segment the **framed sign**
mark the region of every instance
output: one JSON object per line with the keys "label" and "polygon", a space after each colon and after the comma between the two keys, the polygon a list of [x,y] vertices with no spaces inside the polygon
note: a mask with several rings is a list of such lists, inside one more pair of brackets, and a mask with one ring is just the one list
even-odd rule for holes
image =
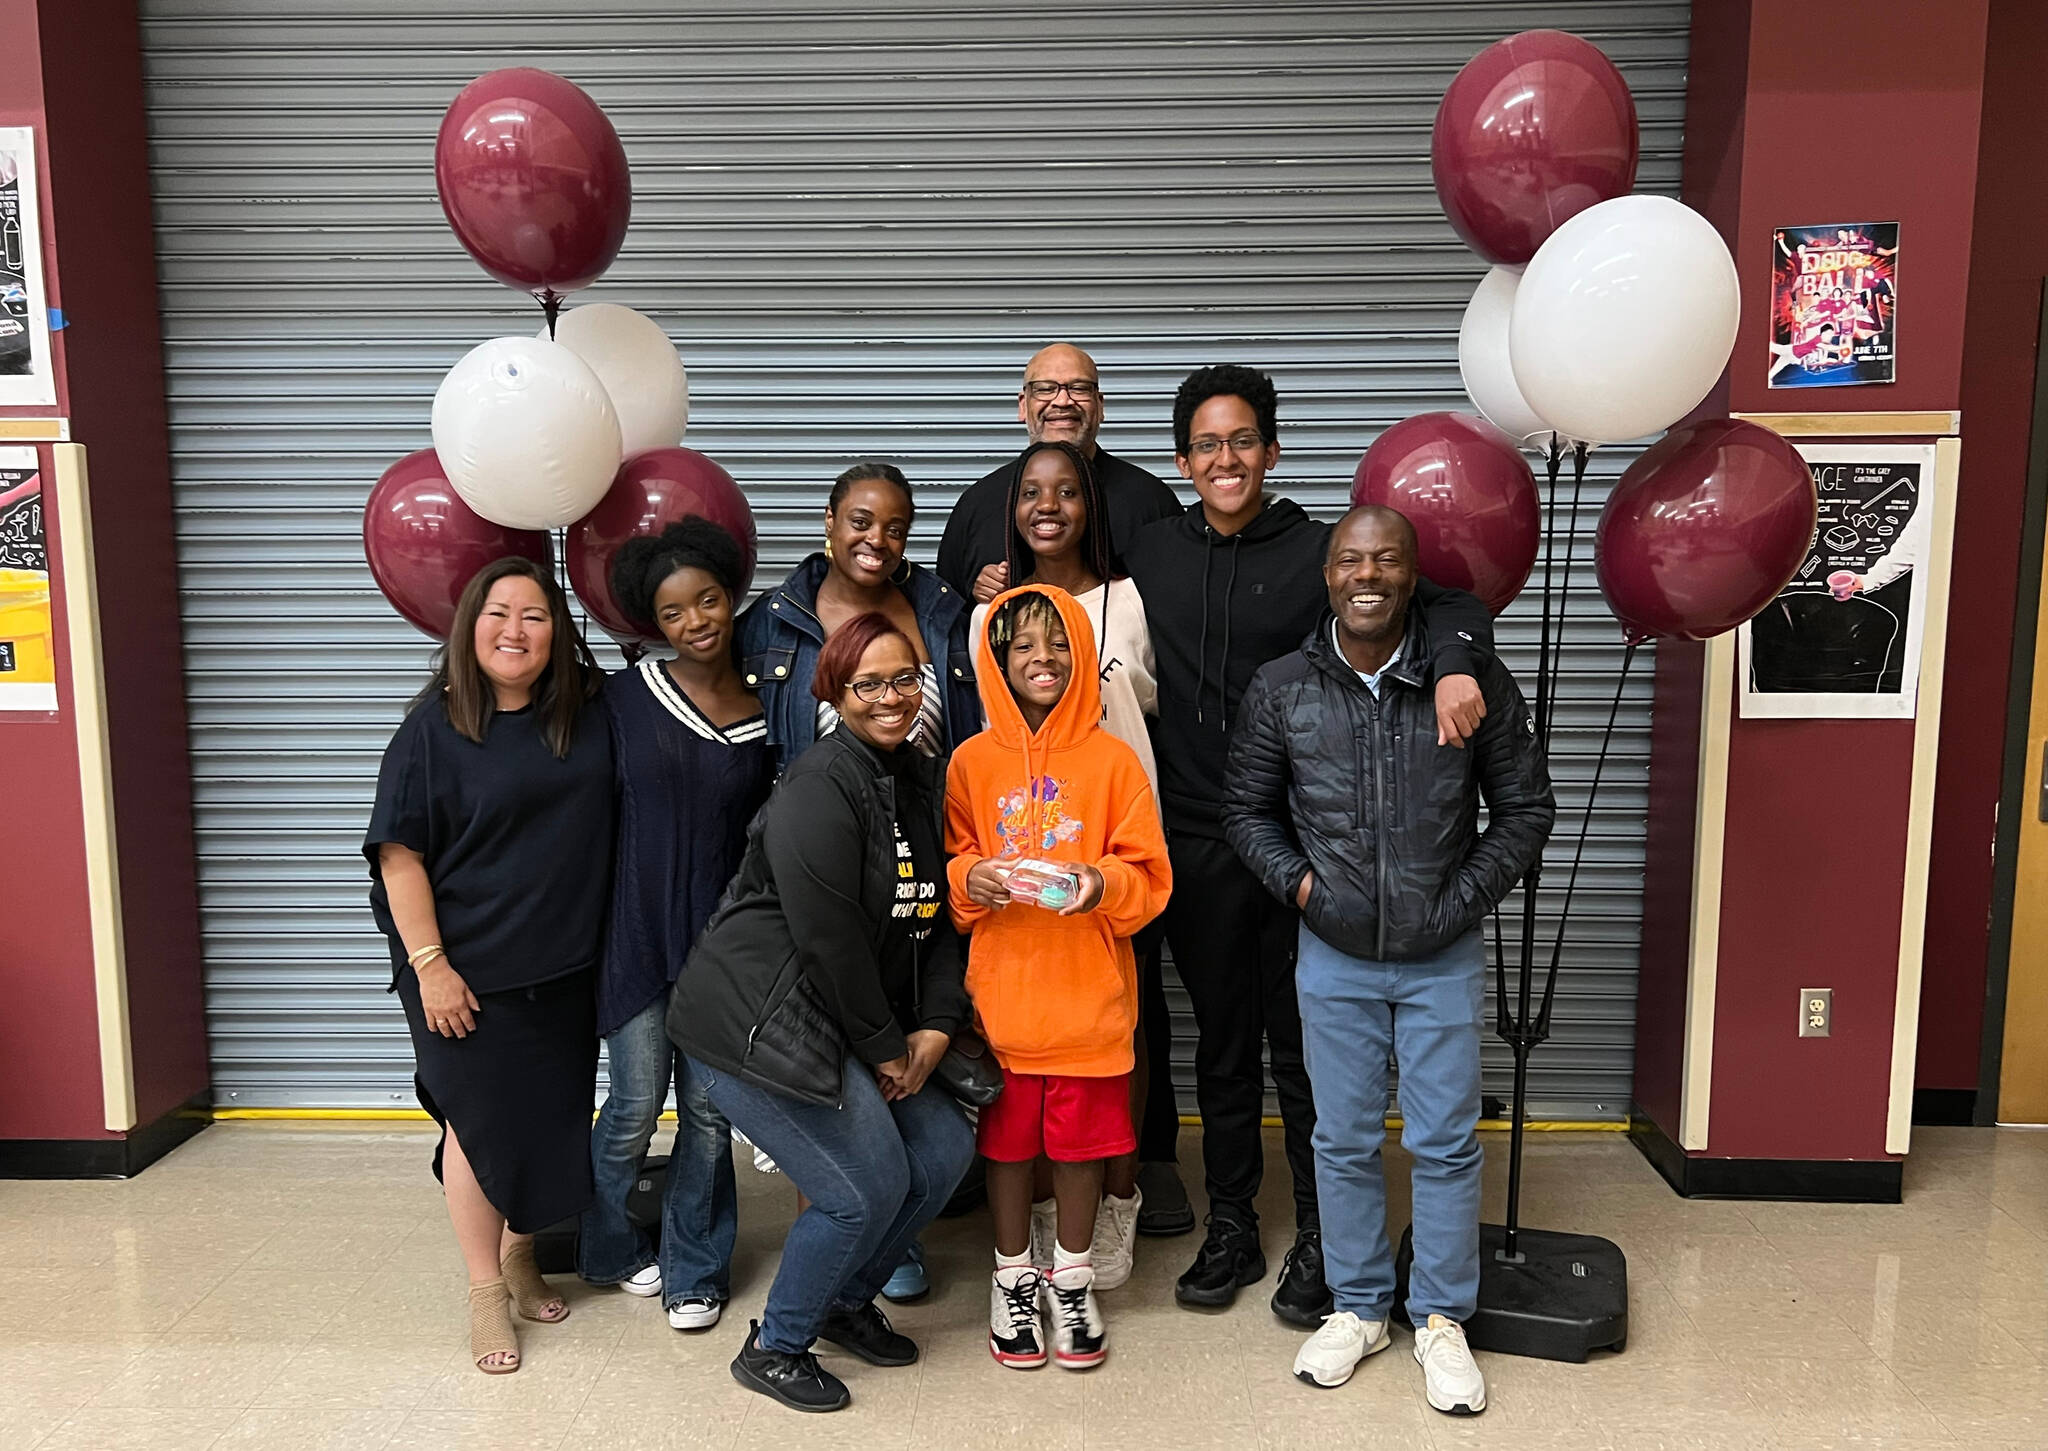
{"label": "framed sign", "polygon": [[1850,717],[1910,719],[1914,716],[1928,600],[1924,576],[1935,510],[1935,449],[1934,445],[1795,444],[1814,472],[1820,507],[1815,535],[1794,578],[1756,618],[1739,628],[1740,710],[1744,717]]}
{"label": "framed sign", "polygon": [[0,407],[54,405],[56,392],[42,264],[33,130],[23,127],[0,128]]}
{"label": "framed sign", "polygon": [[1781,227],[1774,232],[1771,334],[1767,381],[1770,388],[1825,387],[1888,383],[1895,381],[1899,224],[1863,222]]}
{"label": "framed sign", "polygon": [[0,711],[53,711],[57,709],[49,568],[41,473],[35,448],[0,447]]}

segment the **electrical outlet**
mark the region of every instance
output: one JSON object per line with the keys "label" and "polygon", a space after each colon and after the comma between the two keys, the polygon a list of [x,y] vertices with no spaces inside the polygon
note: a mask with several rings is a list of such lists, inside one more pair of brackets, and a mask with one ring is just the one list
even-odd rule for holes
{"label": "electrical outlet", "polygon": [[1832,1004],[1832,988],[1802,988],[1800,994],[1798,1037],[1827,1037],[1831,1035]]}

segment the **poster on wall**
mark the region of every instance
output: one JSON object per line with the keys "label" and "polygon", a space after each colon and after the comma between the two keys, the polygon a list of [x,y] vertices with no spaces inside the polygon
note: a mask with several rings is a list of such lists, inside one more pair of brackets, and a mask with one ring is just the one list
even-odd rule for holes
{"label": "poster on wall", "polygon": [[0,128],[0,406],[55,405],[56,393],[42,268],[33,132],[30,128]]}
{"label": "poster on wall", "polygon": [[57,709],[47,538],[38,457],[33,447],[0,447],[0,711],[53,711]]}
{"label": "poster on wall", "polygon": [[1799,448],[1817,479],[1819,510],[1815,535],[1793,580],[1755,619],[1740,628],[1741,713],[1746,717],[1844,717],[1910,719],[1915,711],[1926,602],[1922,571],[1932,531],[1935,448],[1931,445],[1809,445]]}
{"label": "poster on wall", "polygon": [[1772,333],[1767,385],[1772,388],[1845,386],[1894,382],[1896,354],[1896,288],[1899,223],[1830,224],[1779,228],[1773,235]]}

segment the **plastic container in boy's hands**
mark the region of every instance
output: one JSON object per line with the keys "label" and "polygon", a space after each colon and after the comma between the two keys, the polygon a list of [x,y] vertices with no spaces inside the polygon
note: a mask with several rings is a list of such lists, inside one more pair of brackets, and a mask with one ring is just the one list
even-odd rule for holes
{"label": "plastic container in boy's hands", "polygon": [[1078,875],[1069,868],[1056,863],[1038,859],[1021,859],[1009,867],[1005,879],[1005,886],[1012,900],[1056,911],[1063,909],[1075,900],[1081,890]]}

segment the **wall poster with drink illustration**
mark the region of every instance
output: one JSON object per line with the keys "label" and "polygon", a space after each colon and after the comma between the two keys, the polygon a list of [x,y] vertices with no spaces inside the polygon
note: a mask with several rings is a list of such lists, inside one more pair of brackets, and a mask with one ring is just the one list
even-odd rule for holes
{"label": "wall poster with drink illustration", "polygon": [[33,129],[23,127],[0,127],[0,407],[54,405],[57,396],[41,255]]}
{"label": "wall poster with drink illustration", "polygon": [[1931,445],[1812,445],[1798,448],[1815,473],[1819,503],[1817,529],[1793,581],[1755,619],[1739,628],[1740,710],[1744,717],[1848,717],[1909,719],[1914,716],[1927,603],[1924,571],[1933,527],[1936,449]]}
{"label": "wall poster with drink illustration", "polygon": [[38,454],[33,447],[0,447],[0,711],[53,711],[57,709],[47,534]]}

